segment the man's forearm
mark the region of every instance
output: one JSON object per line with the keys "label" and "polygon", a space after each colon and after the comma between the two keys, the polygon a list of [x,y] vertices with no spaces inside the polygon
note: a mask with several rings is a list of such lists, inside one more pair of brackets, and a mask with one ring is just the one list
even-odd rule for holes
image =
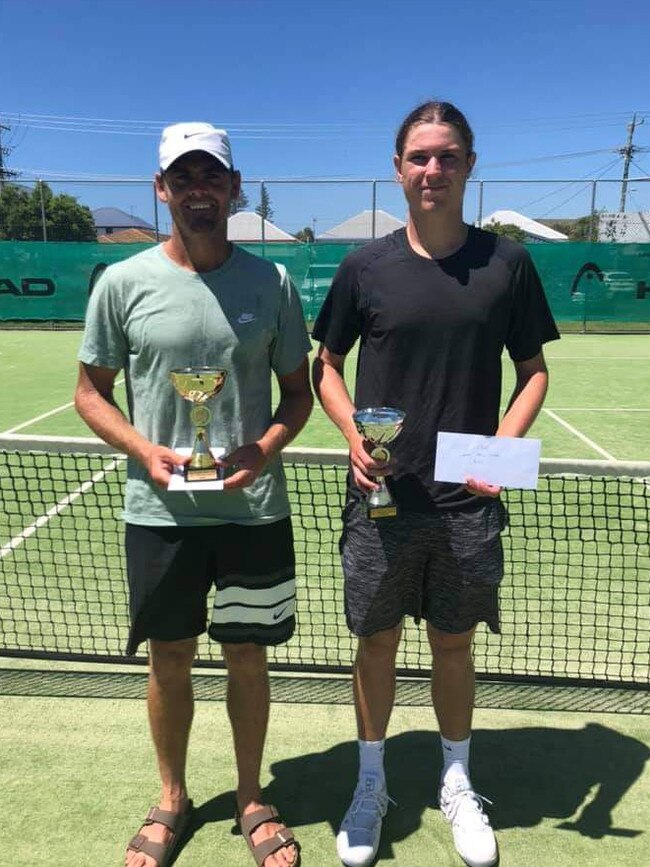
{"label": "man's forearm", "polygon": [[521,437],[525,435],[535,420],[543,404],[548,388],[548,373],[544,371],[537,371],[522,383],[518,383],[512,395],[506,412],[498,428],[497,435],[502,436]]}
{"label": "man's forearm", "polygon": [[343,377],[340,372],[331,365],[317,360],[315,364],[314,387],[319,400],[329,418],[334,422],[348,442],[358,436],[352,417],[355,407],[348,391]]}
{"label": "man's forearm", "polygon": [[302,392],[282,396],[268,429],[258,442],[267,459],[274,457],[294,439],[303,428],[309,417],[313,404],[313,398],[310,392]]}
{"label": "man's forearm", "polygon": [[87,425],[102,439],[117,450],[125,453],[144,464],[148,450],[152,444],[133,427],[114,401],[103,396],[95,391],[89,390],[75,393],[75,408]]}

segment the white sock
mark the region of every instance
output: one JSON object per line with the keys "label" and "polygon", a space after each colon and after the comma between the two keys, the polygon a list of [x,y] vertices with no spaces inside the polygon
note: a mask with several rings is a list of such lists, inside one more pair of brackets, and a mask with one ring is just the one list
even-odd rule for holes
{"label": "white sock", "polygon": [[379,779],[381,786],[385,786],[384,757],[384,747],[385,741],[383,739],[378,741],[369,741],[359,740],[359,781],[361,782],[366,775],[371,774]]}
{"label": "white sock", "polygon": [[469,784],[469,759],[470,743],[471,737],[461,741],[452,741],[441,736],[441,743],[443,759],[443,768],[441,777],[443,784],[454,786],[465,781]]}

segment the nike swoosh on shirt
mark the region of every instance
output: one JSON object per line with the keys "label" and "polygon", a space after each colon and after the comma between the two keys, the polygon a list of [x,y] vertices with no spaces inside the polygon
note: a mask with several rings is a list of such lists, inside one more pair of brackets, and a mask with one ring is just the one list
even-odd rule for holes
{"label": "nike swoosh on shirt", "polygon": [[246,324],[254,321],[256,317],[253,313],[242,313],[237,320],[238,324]]}

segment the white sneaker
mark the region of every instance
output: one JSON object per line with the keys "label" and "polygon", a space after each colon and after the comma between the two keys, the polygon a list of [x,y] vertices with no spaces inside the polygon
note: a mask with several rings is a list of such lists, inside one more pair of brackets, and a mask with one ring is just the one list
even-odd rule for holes
{"label": "white sneaker", "polygon": [[366,774],[359,783],[354,793],[352,802],[342,821],[336,841],[338,856],[346,867],[368,867],[375,859],[379,845],[383,818],[387,811],[389,798],[384,784],[380,783],[379,776],[372,774]]}
{"label": "white sneaker", "polygon": [[498,849],[494,833],[488,818],[483,809],[483,802],[492,803],[476,793],[469,782],[461,779],[448,785],[442,784],[438,796],[440,808],[445,818],[452,826],[452,831],[455,847],[460,856],[469,867],[493,867],[498,861]]}

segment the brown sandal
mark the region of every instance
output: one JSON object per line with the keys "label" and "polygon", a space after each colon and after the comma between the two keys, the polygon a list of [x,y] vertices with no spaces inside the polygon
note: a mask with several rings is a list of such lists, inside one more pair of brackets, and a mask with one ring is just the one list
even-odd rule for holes
{"label": "brown sandal", "polygon": [[[264,861],[272,854],[283,848],[291,845],[295,846],[295,852],[294,859],[290,863],[289,867],[299,867],[300,861],[300,845],[296,840],[291,829],[285,826],[276,808],[271,805],[267,805],[249,814],[242,816],[236,816],[236,821],[256,863],[257,867],[263,867]],[[273,836],[256,845],[252,844],[252,835],[256,829],[267,822],[277,822],[282,826]]]}
{"label": "brown sandal", "polygon": [[[190,799],[184,812],[178,813],[163,810],[157,807],[150,808],[139,833],[130,840],[127,846],[127,852],[131,851],[141,853],[154,859],[158,867],[167,867],[180,839],[187,826],[193,810],[193,804]],[[171,831],[171,836],[166,843],[152,841],[141,832],[144,828],[155,823],[162,824]]]}

